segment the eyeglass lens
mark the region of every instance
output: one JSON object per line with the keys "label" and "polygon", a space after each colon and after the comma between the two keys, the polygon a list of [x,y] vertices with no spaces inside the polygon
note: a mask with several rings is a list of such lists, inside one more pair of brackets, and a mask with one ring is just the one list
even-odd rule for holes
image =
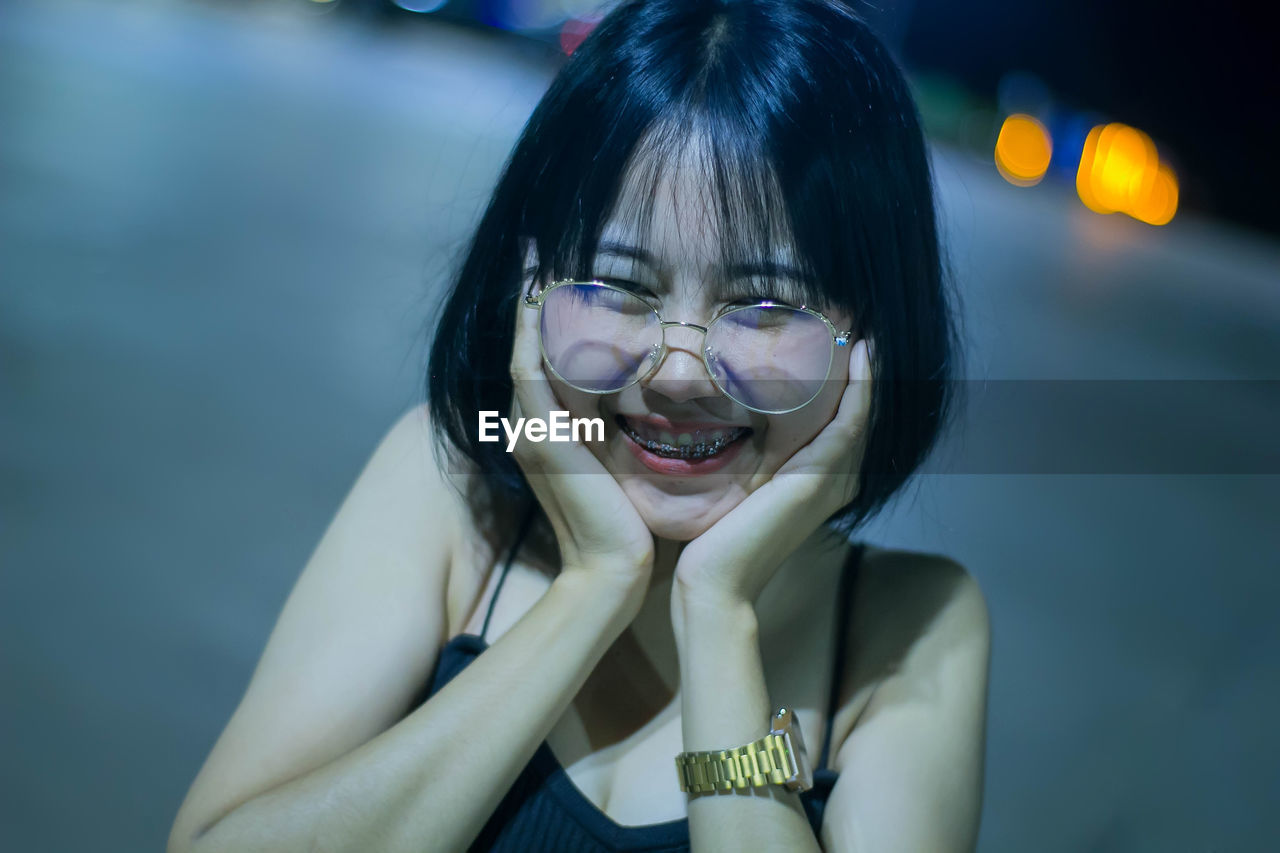
{"label": "eyeglass lens", "polygon": [[[715,383],[731,398],[749,408],[767,412],[784,412],[799,408],[814,398],[828,375],[832,354],[832,338],[827,324],[814,314],[784,306],[749,306],[728,311],[709,326],[703,349]],[[552,288],[544,295],[540,330],[545,358],[558,376],[579,389],[599,393],[617,392],[647,375],[662,352],[663,330],[652,307],[640,297],[609,287],[585,283],[573,283]]]}

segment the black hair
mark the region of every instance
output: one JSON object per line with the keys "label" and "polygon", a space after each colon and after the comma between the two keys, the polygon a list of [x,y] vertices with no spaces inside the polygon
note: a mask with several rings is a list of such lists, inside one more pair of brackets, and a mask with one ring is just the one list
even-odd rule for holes
{"label": "black hair", "polygon": [[873,339],[874,388],[860,490],[853,501],[827,521],[846,534],[882,508],[926,458],[953,411],[959,334],[939,244],[931,171],[920,121],[907,82],[883,44],[848,6],[834,0],[638,0],[616,6],[566,61],[519,136],[455,276],[432,344],[427,385],[429,407],[441,449],[456,463],[459,454],[479,471],[480,499],[502,518],[533,500],[528,484],[502,443],[479,443],[476,426],[481,409],[509,413],[514,319],[524,280],[525,241],[537,246],[536,278],[588,278],[600,235],[616,206],[624,177],[638,175],[653,188],[673,152],[695,131],[710,141],[707,165],[719,214],[722,255],[770,258],[773,240],[790,241],[813,303],[844,309],[856,319],[855,336]]}

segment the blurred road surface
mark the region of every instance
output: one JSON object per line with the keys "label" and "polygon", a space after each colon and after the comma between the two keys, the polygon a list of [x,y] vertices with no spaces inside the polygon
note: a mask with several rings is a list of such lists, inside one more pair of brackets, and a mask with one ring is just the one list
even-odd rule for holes
{"label": "blurred road surface", "polygon": [[[0,772],[0,848],[13,851],[160,850],[183,793],[237,702],[288,590],[377,441],[397,416],[420,399],[425,339],[436,291],[551,69],[505,40],[433,25],[386,28],[298,3],[223,4],[24,0],[0,10],[0,587],[4,755]],[[995,627],[982,851],[1256,851],[1280,838],[1280,736],[1277,729],[1278,473],[1176,473],[1157,474],[943,474],[927,476],[864,534],[883,544],[948,553],[972,569],[986,590]],[[936,168],[968,326],[971,378],[1280,380],[1280,247],[1185,215],[1162,230],[1086,212],[1067,190],[1011,188],[989,165],[940,151]],[[1216,459],[1275,460],[1275,385],[1215,383],[1215,405],[1165,421],[1151,438]]]}

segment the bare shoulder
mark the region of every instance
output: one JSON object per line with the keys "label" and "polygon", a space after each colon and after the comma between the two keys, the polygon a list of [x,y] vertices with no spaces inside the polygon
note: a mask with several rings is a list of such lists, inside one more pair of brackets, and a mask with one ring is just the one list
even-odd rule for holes
{"label": "bare shoulder", "polygon": [[979,584],[969,570],[953,558],[937,553],[887,549],[868,544],[863,554],[854,597],[851,626],[848,636],[839,711],[833,725],[833,749],[838,748],[859,724],[868,721],[876,708],[916,683],[926,683],[959,652],[980,663],[968,676],[982,683],[974,686],[985,693],[986,663],[990,641],[990,623],[985,597]]}
{"label": "bare shoulder", "polygon": [[390,468],[401,467],[397,474],[404,490],[388,489],[385,493],[387,500],[400,502],[417,519],[420,531],[432,531],[432,538],[443,541],[422,544],[424,550],[443,555],[441,600],[443,604],[442,639],[447,639],[461,630],[486,580],[483,568],[492,563],[490,544],[477,529],[466,496],[471,488],[474,475],[466,464],[450,456],[434,434],[428,405],[422,404],[405,413],[386,436],[384,453],[391,462]]}
{"label": "bare shoulder", "polygon": [[868,544],[863,556],[857,598],[863,617],[860,621],[863,645],[879,637],[880,644],[910,642],[936,630],[985,633],[990,629],[984,595],[978,582],[966,567],[951,557],[936,553],[881,548]]}
{"label": "bare shoulder", "polygon": [[404,713],[429,674],[446,631],[446,591],[457,540],[462,500],[437,461],[425,408],[418,406],[402,414],[383,434],[326,529],[288,595],[242,699],[200,771],[175,820],[170,844],[178,848],[240,804],[337,758],[394,724]]}
{"label": "bare shoulder", "polygon": [[399,497],[408,498],[411,504],[410,511],[431,516],[444,524],[434,525],[455,532],[450,544],[456,545],[457,533],[469,516],[464,497],[469,479],[460,466],[451,462],[436,440],[427,404],[419,404],[402,414],[388,432],[370,464],[372,470],[374,461],[382,461],[381,471],[389,477],[388,499]]}
{"label": "bare shoulder", "polygon": [[990,645],[990,624],[985,598],[974,576],[955,559],[939,554],[867,547],[855,599],[841,707],[833,724],[833,767],[840,775],[829,800],[821,837],[825,849],[972,851],[976,842],[983,788],[986,703]]}
{"label": "bare shoulder", "polygon": [[412,576],[426,571],[438,589],[447,589],[452,567],[464,545],[464,533],[469,516],[464,497],[467,477],[457,472],[437,443],[427,404],[419,404],[402,413],[386,432],[359,475],[326,536],[348,529],[361,537],[362,549],[379,540],[386,543],[388,560],[402,566]]}

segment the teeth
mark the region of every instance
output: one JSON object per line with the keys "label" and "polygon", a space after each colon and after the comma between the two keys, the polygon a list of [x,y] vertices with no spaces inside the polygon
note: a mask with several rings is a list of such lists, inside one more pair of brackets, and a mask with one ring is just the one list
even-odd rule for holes
{"label": "teeth", "polygon": [[641,435],[619,415],[618,424],[637,443],[656,454],[670,458],[697,459],[713,456],[721,451],[728,445],[750,431],[745,428],[737,427],[726,430],[717,430],[708,435],[697,432],[697,441],[694,433],[681,433],[678,437],[669,432],[659,431],[655,440]]}

